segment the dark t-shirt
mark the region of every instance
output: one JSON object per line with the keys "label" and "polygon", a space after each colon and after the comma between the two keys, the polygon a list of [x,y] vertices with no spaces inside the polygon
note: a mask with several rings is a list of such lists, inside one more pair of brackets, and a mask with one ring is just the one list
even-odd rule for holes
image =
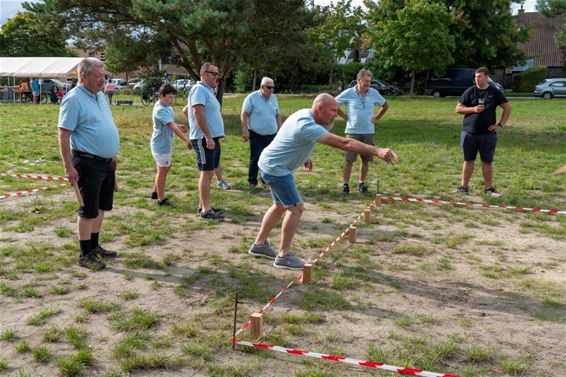
{"label": "dark t-shirt", "polygon": [[480,99],[483,99],[485,108],[481,113],[477,113],[465,114],[463,122],[463,131],[472,134],[481,134],[490,133],[488,127],[497,123],[496,116],[496,107],[508,101],[504,94],[496,88],[490,85],[484,91],[475,86],[469,88],[460,96],[459,103],[460,103],[467,107],[474,107],[478,105]]}

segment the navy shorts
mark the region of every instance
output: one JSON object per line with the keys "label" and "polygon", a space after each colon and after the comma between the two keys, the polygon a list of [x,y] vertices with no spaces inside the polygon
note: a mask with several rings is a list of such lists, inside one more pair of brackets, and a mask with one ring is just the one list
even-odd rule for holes
{"label": "navy shorts", "polygon": [[73,164],[79,175],[78,184],[83,199],[84,207],[79,208],[79,216],[90,219],[98,217],[99,209],[107,211],[112,209],[115,183],[115,171],[111,158],[104,159],[90,155],[83,154],[79,155],[75,152],[73,155]]}
{"label": "navy shorts", "polygon": [[216,169],[219,165],[221,153],[221,149],[219,139],[221,138],[213,138],[215,145],[214,149],[210,150],[211,149],[206,148],[206,138],[200,139],[191,139],[191,143],[196,154],[197,166],[199,171],[212,171]]}
{"label": "navy shorts", "polygon": [[497,133],[477,134],[472,134],[462,131],[460,143],[463,150],[465,161],[475,161],[478,151],[482,162],[489,163],[493,162],[497,141]]}

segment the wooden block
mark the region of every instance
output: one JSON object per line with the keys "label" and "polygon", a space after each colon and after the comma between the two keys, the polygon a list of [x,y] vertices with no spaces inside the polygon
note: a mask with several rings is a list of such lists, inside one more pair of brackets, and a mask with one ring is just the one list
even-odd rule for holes
{"label": "wooden block", "polygon": [[262,314],[260,313],[252,313],[250,317],[251,324],[250,325],[250,335],[252,339],[257,340],[255,339],[260,339],[262,336]]}
{"label": "wooden block", "polygon": [[348,242],[351,243],[356,243],[356,227],[352,226],[349,228],[348,237]]}
{"label": "wooden block", "polygon": [[364,218],[366,225],[372,224],[371,223],[371,211],[370,209],[366,209],[364,212]]}
{"label": "wooden block", "polygon": [[307,263],[304,265],[303,272],[302,283],[305,284],[310,284],[312,279],[312,263]]}
{"label": "wooden block", "polygon": [[375,202],[376,207],[380,207],[382,203],[382,199],[381,194],[376,194],[376,197],[374,202]]}

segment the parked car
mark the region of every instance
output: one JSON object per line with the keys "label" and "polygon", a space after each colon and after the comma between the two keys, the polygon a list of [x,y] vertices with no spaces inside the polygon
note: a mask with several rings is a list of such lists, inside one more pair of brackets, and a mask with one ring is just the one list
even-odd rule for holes
{"label": "parked car", "polygon": [[[401,95],[405,92],[402,89],[394,85],[389,84],[383,81],[374,79],[371,84],[370,86],[375,89],[379,91],[381,95]],[[348,87],[352,87],[356,85],[357,81],[353,80],[354,81],[351,81]]]}
{"label": "parked car", "polygon": [[112,78],[111,80],[112,82],[115,86],[115,90],[119,90],[127,88],[127,81],[123,79],[119,78]]}
{"label": "parked car", "polygon": [[[465,90],[474,85],[475,68],[449,68],[442,77],[437,76],[430,70],[427,76],[425,94],[435,96],[433,97],[459,96],[463,94]],[[488,80],[489,84],[495,87],[502,92],[504,92],[504,87],[490,78]]]}
{"label": "parked car", "polygon": [[194,85],[194,81],[189,79],[177,79],[173,84],[173,85],[179,92],[183,91],[188,90]]}
{"label": "parked car", "polygon": [[141,81],[143,81],[143,79],[139,78],[132,78],[127,81],[127,86],[131,88],[132,88]]}
{"label": "parked car", "polygon": [[134,83],[133,89],[136,90],[142,90],[144,85],[145,81],[146,80],[142,79],[140,81],[135,84]]}
{"label": "parked car", "polygon": [[60,80],[56,79],[40,79],[39,81],[42,93],[49,92],[51,92],[52,88],[55,86],[62,89],[65,94],[69,89],[70,91],[71,84],[65,82],[65,83]]}
{"label": "parked car", "polygon": [[552,79],[545,79],[541,84],[536,85],[535,89],[533,93],[535,97],[541,97],[545,99],[550,99],[554,97],[566,97],[566,78],[554,78]]}

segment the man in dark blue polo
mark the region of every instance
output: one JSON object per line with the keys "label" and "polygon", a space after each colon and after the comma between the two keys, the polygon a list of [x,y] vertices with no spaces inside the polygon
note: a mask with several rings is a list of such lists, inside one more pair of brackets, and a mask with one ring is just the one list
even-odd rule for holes
{"label": "man in dark blue polo", "polygon": [[112,209],[115,178],[116,156],[119,150],[119,136],[107,101],[102,91],[105,81],[104,63],[94,58],[87,58],[81,62],[78,68],[79,84],[64,97],[60,108],[58,130],[59,147],[67,178],[71,184],[77,182],[85,205],[80,208],[77,226],[80,248],[79,266],[96,270],[104,268],[106,264],[98,257],[116,257],[116,252],[106,250],[99,245],[99,235],[105,212]]}

